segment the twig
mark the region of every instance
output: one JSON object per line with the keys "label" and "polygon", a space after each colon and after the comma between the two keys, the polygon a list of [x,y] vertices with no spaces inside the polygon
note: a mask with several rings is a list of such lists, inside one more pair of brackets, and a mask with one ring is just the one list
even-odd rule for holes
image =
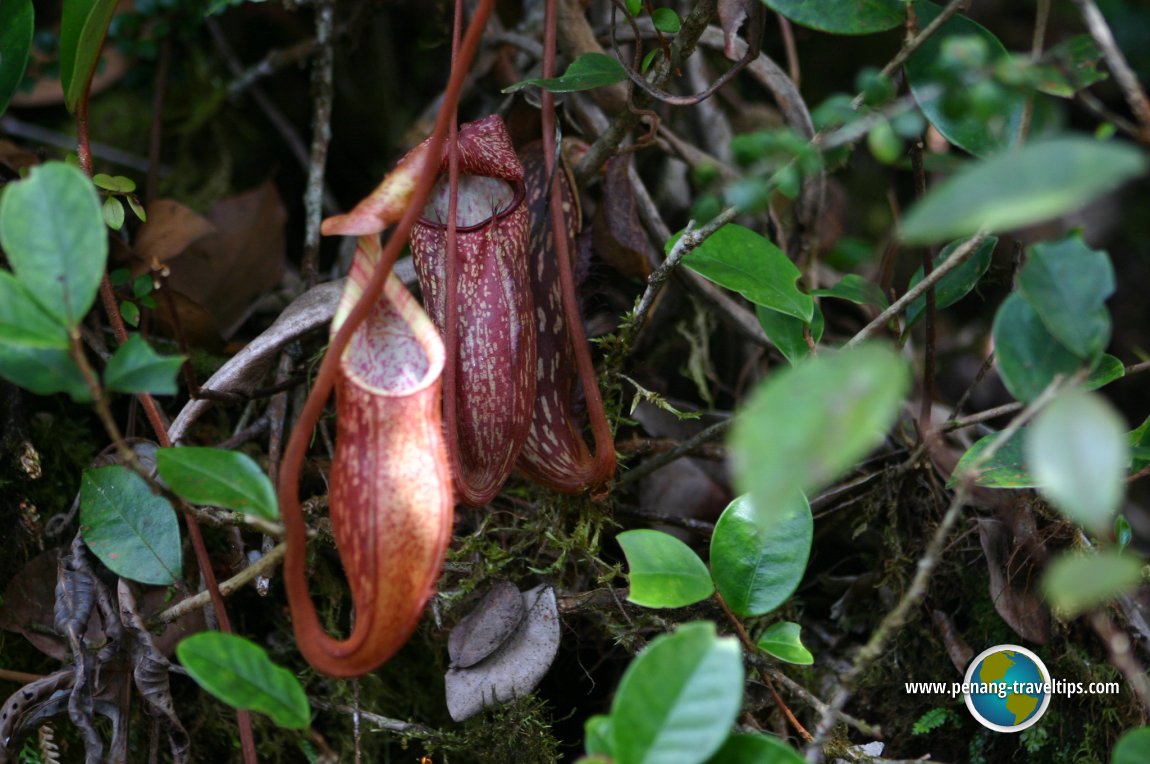
{"label": "twig", "polygon": [[907,621],[911,611],[925,597],[930,580],[939,563],[948,538],[959,518],[973,485],[973,480],[978,471],[1009,439],[1022,426],[1041,410],[1070,381],[1057,376],[1037,398],[1020,413],[958,477],[958,487],[943,517],[918,561],[915,574],[909,586],[893,609],[886,614],[865,645],[858,651],[851,666],[840,678],[840,685],[824,712],[816,729],[813,740],[806,750],[806,760],[811,764],[821,761],[821,746],[833,728],[841,711],[852,696],[854,684],[874,660],[880,656],[888,641]]}
{"label": "twig", "polygon": [[4,668],[0,668],[0,680],[14,682],[22,684],[27,684],[45,679],[44,675],[35,674],[19,671]]}
{"label": "twig", "polygon": [[986,233],[978,233],[968,239],[960,246],[937,268],[887,308],[849,340],[844,347],[849,348],[855,346],[869,337],[892,318],[902,312],[914,301],[928,290],[944,276],[959,266],[975,253],[986,237]]}
{"label": "twig", "polygon": [[1132,651],[1132,641],[1127,634],[1119,630],[1102,610],[1095,610],[1090,617],[1091,626],[1102,640],[1108,652],[1110,661],[1123,675],[1137,696],[1145,713],[1150,711],[1150,679]]}
{"label": "twig", "polygon": [[[1032,38],[1031,55],[1031,60],[1037,62],[1041,56],[1044,48],[1046,32],[1049,20],[1051,8],[1051,0],[1038,0],[1037,4],[1035,25]],[[1021,115],[1017,139],[1018,146],[1024,144],[1029,133],[1035,106],[1035,94],[1032,92],[1027,95]]]}
{"label": "twig", "polygon": [[163,130],[163,113],[167,90],[167,82],[172,52],[172,36],[168,35],[160,42],[159,57],[153,82],[152,121],[149,141],[146,182],[146,201],[151,202],[159,195],[160,164]]}
{"label": "twig", "polygon": [[314,706],[321,709],[335,711],[346,714],[355,715],[379,729],[396,732],[408,736],[426,740],[439,741],[449,737],[448,733],[420,724],[402,721],[341,704],[333,704],[312,698],[311,701]]}
{"label": "twig", "polygon": [[707,238],[724,225],[734,220],[738,213],[737,207],[729,207],[702,227],[694,229],[694,221],[690,221],[681,237],[661,264],[647,279],[648,285],[636,306],[629,326],[625,336],[625,345],[629,347],[642,328],[660,290],[674,269],[685,256],[705,242]]}
{"label": "twig", "polygon": [[320,226],[323,213],[324,179],[328,150],[331,139],[331,120],[333,96],[334,47],[333,42],[334,0],[317,0],[315,12],[316,35],[315,42],[319,52],[314,65],[312,80],[313,96],[312,140],[307,170],[308,175],[304,199],[306,221],[303,253],[301,263],[301,275],[306,290],[318,284],[318,267],[320,244]]}
{"label": "twig", "polygon": [[[951,0],[942,10],[936,18],[914,37],[906,42],[889,62],[880,70],[880,76],[890,78],[906,60],[916,51],[948,21],[961,10],[969,5],[970,0]],[[852,107],[857,110],[862,104],[863,95],[859,93],[852,101]]]}
{"label": "twig", "polygon": [[1023,408],[1023,404],[1018,402],[1012,402],[959,419],[953,419],[947,422],[941,427],[942,431],[947,432],[967,427],[1017,412]]}
{"label": "twig", "polygon": [[703,444],[711,441],[726,433],[733,422],[733,418],[718,422],[697,433],[674,448],[656,456],[642,463],[620,476],[615,484],[616,488],[629,484],[680,458],[689,454]]}
{"label": "twig", "polygon": [[[259,576],[265,574],[279,564],[286,552],[286,543],[280,543],[257,561],[246,567],[234,576],[219,583],[219,589],[222,596],[229,596]],[[149,620],[149,626],[169,623],[179,619],[186,614],[205,607],[210,601],[210,594],[204,590],[158,613]]]}
{"label": "twig", "polygon": [[801,84],[801,71],[793,29],[789,20],[781,14],[775,14],[778,19],[786,57],[788,75],[797,88]]}
{"label": "twig", "polygon": [[[0,117],[0,130],[10,135],[68,151],[76,148],[76,137],[21,120],[9,114]],[[90,141],[89,146],[92,157],[142,173],[148,173],[149,164],[147,159],[107,144]],[[170,169],[162,165],[159,172],[161,176],[167,175]]]}
{"label": "twig", "polygon": [[274,49],[256,64],[243,71],[228,85],[227,92],[229,98],[237,97],[253,86],[260,80],[289,65],[303,62],[312,57],[322,44],[318,34],[319,19],[317,14],[317,37],[305,40],[283,49]]}
{"label": "twig", "polygon": [[1074,0],[1080,11],[1091,35],[1102,50],[1108,66],[1113,74],[1140,126],[1139,138],[1142,143],[1150,143],[1150,100],[1114,39],[1111,31],[1104,17],[1093,0]]}

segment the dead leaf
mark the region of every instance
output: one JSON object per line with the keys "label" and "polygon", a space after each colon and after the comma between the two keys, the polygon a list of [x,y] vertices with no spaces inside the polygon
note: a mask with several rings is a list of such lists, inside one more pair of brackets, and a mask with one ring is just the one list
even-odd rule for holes
{"label": "dead leaf", "polygon": [[748,20],[752,18],[753,6],[758,4],[758,0],[718,0],[717,13],[723,33],[724,39],[723,53],[729,60],[736,61],[741,57],[736,51],[735,42],[739,28]]}
{"label": "dead leaf", "polygon": [[454,721],[463,721],[487,707],[525,696],[531,692],[550,668],[558,649],[560,638],[559,616],[554,591],[550,586],[542,585],[522,594],[526,615],[516,632],[487,658],[468,668],[449,668],[445,678],[447,706]]}
{"label": "dead leaf", "polygon": [[593,246],[599,256],[621,274],[633,278],[646,278],[651,271],[645,252],[650,245],[638,215],[637,207],[629,177],[628,168],[631,156],[610,158],[606,165],[602,200],[595,214],[593,228]]}
{"label": "dead leaf", "polygon": [[1025,557],[1006,524],[996,519],[979,517],[977,521],[981,544],[987,561],[991,598],[996,610],[1003,619],[1020,637],[1039,644],[1045,644],[1050,638],[1051,621],[1049,612],[1031,584],[1031,577],[1037,578],[1037,570],[1032,566],[1024,566],[1020,563]]}
{"label": "dead leaf", "polygon": [[213,315],[225,339],[230,337],[251,311],[257,298],[277,285],[282,275],[285,247],[284,225],[287,213],[275,185],[269,181],[254,189],[218,202],[205,216],[217,230],[192,242],[183,253],[167,262],[170,271],[169,286],[205,308]]}
{"label": "dead leaf", "polygon": [[22,168],[39,165],[40,161],[36,155],[7,140],[0,140],[0,163],[17,175]]}
{"label": "dead leaf", "polygon": [[495,583],[475,608],[456,625],[449,636],[448,651],[452,667],[467,668],[488,657],[510,637],[522,622],[526,612],[523,596],[511,582],[502,581]]}
{"label": "dead leaf", "polygon": [[182,254],[191,244],[209,234],[216,233],[218,229],[212,222],[181,203],[170,199],[159,199],[148,204],[146,208],[147,220],[140,228],[135,238],[135,252],[147,267],[155,262],[164,263]]}
{"label": "dead leaf", "polygon": [[[63,636],[54,632],[54,609],[59,549],[50,549],[30,560],[24,567],[8,584],[3,596],[3,603],[0,607],[0,628],[21,634],[39,650],[49,656],[61,661],[68,660],[69,651]],[[88,621],[87,634],[102,636],[98,616],[93,612]]]}

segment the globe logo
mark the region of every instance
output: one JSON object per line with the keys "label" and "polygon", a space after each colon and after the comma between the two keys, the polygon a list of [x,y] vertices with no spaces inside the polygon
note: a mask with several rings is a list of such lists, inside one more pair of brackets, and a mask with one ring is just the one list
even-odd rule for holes
{"label": "globe logo", "polygon": [[1000,732],[1021,732],[1037,723],[1049,706],[1053,680],[1043,661],[1030,650],[1017,645],[1003,644],[985,650],[972,660],[965,675],[963,692],[966,705],[975,719],[988,728]]}

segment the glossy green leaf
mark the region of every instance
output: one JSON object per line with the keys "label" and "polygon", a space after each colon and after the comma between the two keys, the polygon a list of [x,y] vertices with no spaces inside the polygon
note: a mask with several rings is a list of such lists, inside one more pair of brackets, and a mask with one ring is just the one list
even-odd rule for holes
{"label": "glossy green leaf", "polygon": [[829,297],[846,300],[861,305],[870,305],[885,309],[889,306],[889,302],[879,286],[857,274],[847,274],[832,287],[814,290],[812,294],[816,296]]}
{"label": "glossy green leaf", "polygon": [[50,162],[32,168],[27,179],[7,184],[0,200],[0,242],[18,279],[31,296],[51,315],[68,328],[77,326],[94,302],[107,260],[107,237],[98,197],[91,183],[81,171],[62,162]]}
{"label": "glossy green leaf", "polygon": [[202,632],[183,639],[176,648],[179,661],[197,683],[218,699],[235,708],[256,711],[267,715],[279,726],[291,729],[306,729],[310,721],[310,710],[304,690],[292,672],[273,663],[262,647],[243,637],[219,632]]}
{"label": "glossy green leaf", "polygon": [[1098,362],[1087,378],[1083,383],[1083,388],[1087,390],[1097,389],[1125,376],[1125,367],[1121,360],[1112,355],[1103,353]]}
{"label": "glossy green leaf", "polygon": [[1145,764],[1147,751],[1150,751],[1150,726],[1144,726],[1126,731],[1119,739],[1111,754],[1111,764]]}
{"label": "glossy green leaf", "polygon": [[1137,148],[1117,142],[1102,142],[1083,136],[1071,135],[1028,144],[1021,148],[1004,151],[986,160],[970,164],[933,189],[907,212],[899,234],[906,243],[925,244],[971,235],[983,229],[996,233],[1040,222],[1078,209],[1093,199],[1146,172],[1147,160]]}
{"label": "glossy green leaf", "polygon": [[1107,78],[1106,72],[1097,68],[1104,54],[1090,34],[1083,33],[1064,40],[1046,51],[1036,69],[1038,89],[1048,94],[1064,98],[1071,98],[1078,91]]}
{"label": "glossy green leaf", "polygon": [[1136,472],[1150,465],[1150,456],[1144,456],[1150,448],[1150,416],[1137,428],[1128,434],[1128,441],[1130,445],[1132,454],[1131,467],[1131,472]]}
{"label": "glossy green leaf", "polygon": [[216,506],[256,515],[273,521],[279,517],[277,497],[273,485],[265,472],[248,456],[242,452],[206,447],[159,448],[156,458],[159,474],[172,491],[193,504]]}
{"label": "glossy green leaf", "polygon": [[1075,389],[1063,392],[1037,416],[1027,433],[1024,445],[1027,458],[1041,494],[1072,520],[1095,532],[1108,528],[1119,508],[1125,492],[1125,480],[1130,459],[1127,427],[1120,414],[1100,395]]}
{"label": "glossy green leaf", "polygon": [[0,376],[40,396],[66,392],[79,402],[90,401],[90,389],[72,358],[69,349],[68,330],[36,302],[13,275],[7,271],[0,269]]}
{"label": "glossy green leaf", "polygon": [[[1024,451],[1024,444],[1027,428],[1024,427],[1015,432],[979,469],[979,474],[975,481],[977,485],[992,488],[1015,489],[1032,488],[1037,485],[1029,470]],[[969,469],[989,446],[999,437],[999,433],[992,433],[981,438],[964,453],[955,467],[946,487],[954,488],[959,477]]]}
{"label": "glossy green leaf", "polygon": [[118,198],[113,197],[109,197],[104,200],[101,210],[105,224],[111,229],[118,231],[122,229],[125,219],[125,212],[123,204]]}
{"label": "glossy green leaf", "polygon": [[[974,253],[963,263],[942,277],[935,285],[936,308],[940,310],[954,304],[967,295],[977,284],[989,268],[998,237],[988,236],[979,245]],[[926,299],[925,294],[911,303],[906,312],[906,328],[910,328],[926,313]],[[965,243],[965,239],[949,242],[934,259],[934,266],[938,267],[960,246]],[[923,270],[920,266],[913,275],[908,285],[908,290],[923,280]]]}
{"label": "glossy green leaf", "polygon": [[585,751],[590,756],[600,755],[609,756],[613,753],[612,748],[612,721],[610,716],[599,714],[590,716],[584,724],[585,733]]}
{"label": "glossy green leaf", "polygon": [[797,751],[779,739],[763,734],[732,734],[712,757],[705,764],[804,764],[804,759]]}
{"label": "glossy green leaf", "polygon": [[34,12],[31,0],[0,0],[0,116],[6,111],[10,99],[21,83],[28,60],[34,33]]}
{"label": "glossy green leaf", "polygon": [[181,356],[162,356],[155,352],[140,335],[135,334],[119,347],[109,360],[104,373],[104,385],[108,390],[125,393],[148,393],[160,395],[174,395],[177,391],[176,377],[185,358]]}
{"label": "glossy green leaf", "polygon": [[714,587],[705,564],[686,544],[670,534],[658,530],[640,529],[620,533],[617,538],[627,560],[630,585],[628,600],[643,607],[660,608],[683,607],[704,600],[714,592]]}
{"label": "glossy green leaf", "polygon": [[813,655],[809,651],[802,643],[800,635],[801,627],[796,623],[784,621],[771,625],[758,640],[757,646],[764,651],[781,660],[798,665],[811,665],[814,661]]}
{"label": "glossy green leaf", "polygon": [[818,3],[807,0],[762,0],[767,6],[799,25],[834,34],[857,35],[869,34],[891,29],[902,24],[904,17],[904,7],[901,0],[822,0]]}
{"label": "glossy green leaf", "polygon": [[992,331],[997,357],[997,367],[1007,389],[1020,401],[1029,402],[1039,395],[1057,375],[1070,376],[1082,365],[1081,360],[1051,336],[1036,312],[1022,295],[1016,292],[1008,296],[997,312]]}
{"label": "glossy green leaf", "polygon": [[59,43],[60,59],[60,78],[64,90],[65,104],[69,111],[73,112],[88,87],[98,61],[108,27],[117,5],[117,0],[63,0]]}
{"label": "glossy green leaf", "polygon": [[768,506],[761,509],[746,495],[738,497],[728,505],[716,524],[710,547],[710,558],[714,580],[723,598],[734,613],[743,616],[757,616],[771,612],[785,602],[797,588],[805,572],[813,539],[813,518],[806,498],[800,494],[782,506]]}
{"label": "glossy green leaf", "polygon": [[881,343],[864,343],[854,349],[823,353],[795,367],[775,371],[759,389],[737,419],[731,438],[736,485],[741,493],[749,492],[754,505],[763,512],[782,512],[791,507],[797,492],[807,494],[829,484],[881,442],[895,419],[910,382],[909,368],[896,351]]}
{"label": "glossy green leaf", "polygon": [[143,583],[163,585],[174,583],[178,578],[182,565],[179,525],[174,511],[167,500],[155,494],[141,477],[125,467],[114,465],[88,470],[83,473],[80,495],[80,516],[81,534],[88,547],[111,570],[122,577]]}
{"label": "glossy green leaf", "polygon": [[637,17],[642,12],[643,4],[643,0],[626,0],[626,6],[629,14],[633,17]]}
{"label": "glossy green leaf", "polygon": [[[813,298],[796,287],[801,272],[781,250],[763,236],[745,227],[735,224],[727,224],[720,228],[690,253],[683,258],[683,265],[721,286],[739,292],[751,302],[807,322],[813,318]],[[680,232],[666,244],[668,253],[681,236]]]}
{"label": "glossy green leaf", "polygon": [[503,89],[504,94],[515,92],[533,84],[554,93],[584,91],[613,84],[627,79],[626,71],[620,62],[613,56],[601,53],[585,53],[573,61],[562,76],[548,79],[537,78],[524,80]]}
{"label": "glossy green leaf", "polygon": [[[976,156],[985,157],[1010,147],[1016,138],[1026,97],[1021,93],[1003,90],[1001,105],[990,118],[971,108],[962,108],[951,114],[943,105],[943,99],[930,95],[942,80],[946,82],[948,65],[944,58],[944,44],[947,38],[973,35],[984,41],[991,60],[1007,54],[1004,46],[989,30],[964,16],[955,15],[944,24],[938,32],[924,42],[906,61],[905,70],[911,91],[927,119],[948,141]],[[941,7],[924,0],[916,0],[914,7],[921,30],[941,13]],[[970,96],[972,86],[950,82],[949,86]],[[978,71],[965,72],[971,82],[983,80],[988,76]]]}
{"label": "glossy green leaf", "polygon": [[1107,252],[1090,249],[1077,233],[1056,242],[1036,244],[1029,248],[1029,256],[1019,275],[1019,285],[1023,295],[1039,316],[1048,331],[1066,348],[1082,359],[1093,359],[1104,349],[1109,341],[1111,324],[1105,302],[1115,291],[1114,273]]}
{"label": "glossy green leaf", "polygon": [[651,15],[652,21],[655,27],[660,31],[666,34],[675,34],[679,32],[681,27],[681,21],[677,13],[673,10],[669,8],[655,8]]}
{"label": "glossy green leaf", "polygon": [[708,621],[683,624],[674,633],[657,637],[633,660],[619,683],[611,710],[612,747],[617,764],[700,764],[719,748],[728,735],[741,706],[744,676],[739,646],[735,637],[717,637],[714,623]]}
{"label": "glossy green leaf", "polygon": [[[807,342],[805,334],[807,323],[788,315],[757,305],[755,309],[756,316],[767,337],[792,365],[806,358],[810,353],[810,347]],[[816,344],[821,340],[825,325],[824,315],[816,302],[810,327],[811,340]]]}
{"label": "glossy green leaf", "polygon": [[136,191],[136,183],[130,178],[123,176],[112,176],[102,173],[98,173],[93,176],[92,181],[97,187],[111,192],[124,194]]}
{"label": "glossy green leaf", "polygon": [[1141,580],[1142,562],[1134,556],[1112,551],[1101,551],[1093,554],[1068,553],[1062,554],[1050,563],[1042,579],[1043,594],[1052,607],[1067,617],[1073,617],[1085,611],[1105,604],[1117,596],[1137,587]]}

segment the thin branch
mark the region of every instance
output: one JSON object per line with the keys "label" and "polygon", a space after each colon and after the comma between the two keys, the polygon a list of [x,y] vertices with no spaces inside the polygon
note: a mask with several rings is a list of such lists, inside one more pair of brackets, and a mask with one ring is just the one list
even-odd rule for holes
{"label": "thin branch", "polygon": [[1140,125],[1139,138],[1143,143],[1150,143],[1150,99],[1118,46],[1104,17],[1093,0],[1074,0],[1080,11],[1091,35],[1102,50],[1108,65]]}
{"label": "thin branch", "polygon": [[[1032,38],[1031,55],[1031,60],[1037,62],[1040,58],[1044,48],[1046,32],[1049,20],[1051,8],[1051,0],[1038,0],[1037,4],[1035,25]],[[1032,91],[1026,98],[1021,115],[1017,140],[1018,145],[1024,144],[1029,133],[1035,106],[1035,95]]]}
{"label": "thin branch", "polygon": [[318,267],[320,244],[320,226],[323,213],[324,179],[328,150],[331,139],[331,122],[333,94],[334,48],[333,42],[334,0],[317,0],[315,15],[316,34],[315,43],[319,52],[315,62],[312,79],[313,97],[312,141],[307,169],[308,175],[304,199],[306,219],[303,256],[301,263],[301,275],[306,289],[315,286],[319,280]]}
{"label": "thin branch", "polygon": [[847,342],[845,347],[850,348],[865,340],[894,317],[898,315],[948,273],[958,267],[975,253],[986,237],[986,233],[979,233],[969,238],[932,272],[909,290]]}
{"label": "thin branch", "polygon": [[[275,567],[279,565],[286,551],[286,543],[280,543],[257,561],[246,567],[234,576],[218,584],[221,596],[229,596],[258,577],[267,573]],[[174,622],[186,614],[202,608],[210,603],[210,594],[204,591],[183,600],[153,616],[149,621],[149,627]]]}
{"label": "thin branch", "polygon": [[710,426],[684,441],[676,447],[644,462],[620,476],[615,484],[616,488],[629,484],[680,458],[684,457],[699,448],[702,444],[707,443],[725,434],[733,422],[734,418],[724,420]]}

